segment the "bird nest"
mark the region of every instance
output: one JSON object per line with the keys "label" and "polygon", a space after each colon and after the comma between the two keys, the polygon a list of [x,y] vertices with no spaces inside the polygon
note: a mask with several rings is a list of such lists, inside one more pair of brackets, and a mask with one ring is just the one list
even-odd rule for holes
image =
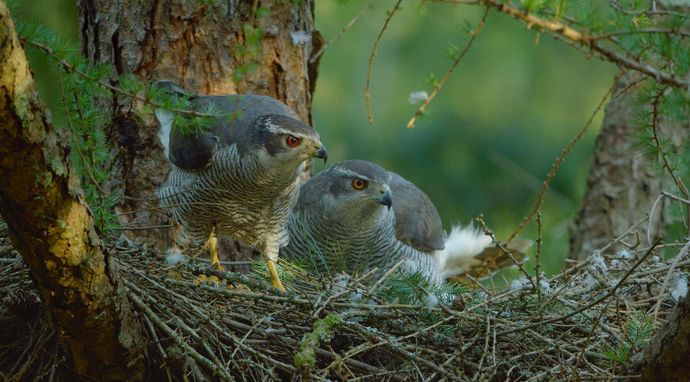
{"label": "bird nest", "polygon": [[[552,379],[602,380],[631,378],[625,367],[631,355],[641,350],[676,305],[674,280],[681,280],[690,260],[670,261],[657,257],[649,247],[606,255],[595,253],[590,259],[549,278],[524,277],[498,290],[454,286],[452,290],[431,290],[414,277],[389,276],[373,281],[370,276],[318,278],[286,263],[281,266],[288,293],[271,290],[262,268],[243,274],[210,270],[207,263],[192,260],[173,266],[165,266],[162,253],[152,248],[123,240],[109,245],[110,261],[118,270],[122,285],[144,329],[148,342],[147,356],[161,377],[173,380],[264,380],[268,379],[361,380],[510,380],[533,381]],[[41,310],[28,273],[18,256],[6,250],[0,264],[0,285],[4,304],[0,311],[1,330],[0,375],[8,380],[64,380],[67,372],[54,330]]]}

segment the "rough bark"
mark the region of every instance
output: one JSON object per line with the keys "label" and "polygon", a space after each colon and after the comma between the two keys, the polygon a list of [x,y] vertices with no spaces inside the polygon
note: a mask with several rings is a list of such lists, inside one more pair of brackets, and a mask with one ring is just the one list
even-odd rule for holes
{"label": "rough bark", "polygon": [[[119,74],[130,72],[145,81],[164,79],[175,81],[190,91],[203,94],[249,93],[268,95],[281,100],[290,106],[306,121],[310,121],[310,111],[317,63],[309,64],[311,53],[317,51],[322,40],[313,27],[313,0],[247,1],[232,0],[207,2],[180,0],[165,1],[149,0],[128,0],[121,2],[106,0],[78,0],[81,36],[84,54],[94,63],[108,63],[115,66]],[[151,119],[142,119],[129,99],[115,95],[113,106],[113,123],[110,129],[110,141],[116,143],[116,167],[113,173],[113,189],[126,196],[118,208],[122,223],[135,226],[155,226],[168,219],[155,209],[155,192],[164,180],[171,166],[164,157],[157,133],[157,126]],[[132,231],[146,238],[166,238],[172,230],[166,229],[155,234],[151,231]],[[301,32],[312,39],[298,43],[292,40]],[[253,31],[262,31],[255,44]],[[244,71],[251,66],[256,70]]]}
{"label": "rough bark", "polygon": [[[588,175],[586,193],[571,233],[570,250],[570,257],[579,260],[585,259],[595,250],[602,247],[621,234],[652,212],[652,206],[668,182],[667,177],[662,176],[658,164],[646,158],[639,146],[639,141],[634,122],[637,115],[635,98],[638,93],[638,87],[633,85],[639,76],[629,73],[616,79],[613,94],[617,96],[610,100],[606,108],[602,130],[597,138],[592,161]],[[663,236],[666,222],[664,218],[664,199],[655,208],[651,224],[642,224],[633,232],[646,242],[648,233],[652,239]]]}
{"label": "rough bark", "polygon": [[61,340],[77,373],[91,379],[104,381],[142,378],[144,369],[142,359],[131,353],[132,348],[141,346],[138,329],[125,299],[118,294],[118,288],[107,258],[101,250],[88,208],[82,201],[79,185],[68,164],[68,149],[64,144],[67,140],[54,130],[48,116],[39,102],[31,73],[22,47],[17,38],[12,20],[4,2],[0,0],[0,212],[6,221],[15,247],[21,254],[29,268],[39,290],[42,302],[59,329]]}
{"label": "rough bark", "polygon": [[641,380],[652,382],[686,382],[690,380],[690,364],[688,360],[690,353],[690,293],[679,305],[677,309],[672,313],[666,326],[655,335],[646,349],[634,358],[632,363],[642,376]]}

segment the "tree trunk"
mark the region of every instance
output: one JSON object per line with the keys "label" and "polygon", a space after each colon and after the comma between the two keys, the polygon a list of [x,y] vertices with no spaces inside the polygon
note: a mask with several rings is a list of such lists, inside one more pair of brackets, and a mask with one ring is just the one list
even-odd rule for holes
{"label": "tree trunk", "polygon": [[[606,107],[602,130],[597,139],[592,162],[587,180],[587,190],[571,233],[570,258],[581,260],[585,259],[595,250],[602,247],[651,213],[654,202],[669,183],[667,177],[663,176],[657,163],[646,158],[639,146],[638,135],[634,124],[638,114],[635,97],[639,94],[639,86],[634,84],[640,77],[632,73],[628,73],[617,78],[613,91],[614,96]],[[655,209],[650,225],[645,222],[637,227],[633,233],[646,242],[648,233],[652,240],[663,236],[665,228],[664,207],[665,201],[661,200]]]}
{"label": "tree trunk", "polygon": [[32,76],[4,1],[0,0],[0,212],[7,223],[13,243],[29,267],[45,307],[59,330],[61,340],[71,358],[72,366],[77,373],[91,379],[105,381],[143,378],[145,369],[140,355],[142,340],[127,301],[120,295],[114,272],[100,246],[88,208],[82,201],[80,186],[68,164],[67,139],[54,130],[38,99]]}
{"label": "tree trunk", "polygon": [[[633,369],[638,370],[642,376],[641,380],[652,382],[685,382],[690,381],[690,364],[687,360],[690,356],[690,294],[688,294],[673,313],[671,314],[665,327],[658,331],[645,350],[634,357],[631,364]],[[690,242],[687,242],[683,250],[687,251]]]}
{"label": "tree trunk", "polygon": [[[113,64],[119,74],[130,73],[145,81],[165,79],[174,81],[191,92],[205,94],[250,93],[268,95],[283,101],[295,110],[300,117],[310,122],[310,110],[318,62],[308,63],[312,53],[318,50],[322,39],[313,26],[313,0],[247,1],[128,0],[123,3],[109,0],[78,0],[83,52],[91,62]],[[165,211],[157,211],[155,193],[170,170],[169,162],[164,157],[157,133],[157,122],[141,117],[130,99],[114,94],[112,124],[109,129],[110,142],[115,143],[116,163],[112,175],[113,189],[125,195],[118,208],[123,225],[136,227],[157,226],[168,221]],[[167,239],[171,229],[131,232],[144,238]]]}

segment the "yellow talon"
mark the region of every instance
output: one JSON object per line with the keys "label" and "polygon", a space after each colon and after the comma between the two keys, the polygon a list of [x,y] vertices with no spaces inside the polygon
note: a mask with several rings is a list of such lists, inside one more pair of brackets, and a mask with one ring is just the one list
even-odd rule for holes
{"label": "yellow talon", "polygon": [[197,278],[194,282],[195,285],[198,285],[202,283],[206,283],[218,286],[222,285],[224,283],[218,277],[213,275],[209,276],[203,275],[201,275],[197,277]]}
{"label": "yellow talon", "polygon": [[266,259],[268,267],[269,273],[273,287],[283,292],[287,291],[286,290],[283,285],[278,275],[274,261],[269,259]]}
{"label": "yellow talon", "polygon": [[221,271],[225,271],[224,267],[220,263],[218,253],[216,231],[215,225],[211,230],[211,232],[207,244],[210,253],[211,259],[211,263],[210,268]]}

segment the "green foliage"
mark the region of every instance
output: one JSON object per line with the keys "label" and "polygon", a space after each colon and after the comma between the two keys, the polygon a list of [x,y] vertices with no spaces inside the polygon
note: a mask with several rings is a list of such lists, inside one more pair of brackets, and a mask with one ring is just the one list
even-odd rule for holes
{"label": "green foliage", "polygon": [[606,350],[602,353],[603,355],[614,363],[625,364],[629,358],[631,349],[625,344],[621,343],[614,347],[610,348]]}
{"label": "green foliage", "polygon": [[467,292],[466,288],[460,284],[456,283],[448,283],[436,284],[432,283],[420,272],[413,273],[405,272],[399,272],[392,275],[385,281],[383,287],[379,290],[378,296],[388,302],[393,303],[416,305],[438,302],[447,305],[452,303],[455,297]]}
{"label": "green foliage", "polygon": [[321,343],[328,342],[334,337],[334,330],[342,324],[342,319],[338,314],[330,313],[325,317],[314,322],[312,331],[304,336],[301,342],[299,351],[294,356],[294,363],[297,368],[301,370],[311,370],[316,364],[316,358],[315,354],[317,349]]}
{"label": "green foliage", "polygon": [[[97,229],[103,233],[107,233],[117,226],[116,219],[112,212],[113,207],[119,202],[120,196],[110,190],[109,186],[112,164],[112,157],[106,135],[106,130],[111,118],[105,106],[111,97],[110,92],[99,83],[113,77],[114,69],[107,65],[89,65],[81,55],[77,47],[58,38],[56,34],[40,26],[24,23],[17,23],[17,30],[23,38],[51,49],[56,63],[53,69],[59,78],[59,90],[62,110],[66,118],[66,132],[70,139],[70,156],[72,165],[78,174]],[[60,61],[67,63],[71,69],[67,69]]]}
{"label": "green foliage", "polygon": [[[664,174],[674,176],[674,182],[670,191],[682,197],[687,197],[687,176],[690,172],[690,147],[687,143],[687,138],[679,138],[681,126],[685,125],[690,114],[690,100],[686,90],[667,87],[648,80],[638,93],[635,108],[637,112],[634,120],[639,147],[648,160],[657,164],[660,176]],[[687,233],[682,226],[686,220],[687,209],[676,203],[669,203],[669,221],[676,222],[669,227],[668,240],[682,239]]]}
{"label": "green foliage", "polygon": [[[304,268],[297,264],[280,261],[279,266],[276,267],[277,272],[279,277],[282,281],[289,282],[294,280],[301,274],[305,273]],[[264,278],[268,280],[269,276],[268,266],[266,262],[262,257],[251,263],[251,268],[252,272],[260,275]]]}
{"label": "green foliage", "polygon": [[624,337],[618,340],[618,344],[608,349],[604,350],[603,355],[615,363],[625,364],[633,353],[645,348],[655,330],[654,316],[641,312],[636,312],[629,315],[627,319]]}
{"label": "green foliage", "polygon": [[545,6],[546,0],[521,0],[520,2],[522,6],[526,11],[530,12],[534,12],[538,11]]}
{"label": "green foliage", "polygon": [[[237,44],[233,49],[233,54],[238,63],[239,63],[233,72],[235,81],[240,81],[257,70],[259,66],[257,58],[261,55],[262,49],[262,40],[265,33],[263,29],[248,22],[242,25],[244,40],[243,44]],[[270,9],[264,8],[257,8],[256,15],[257,18],[264,17],[270,14]]]}
{"label": "green foliage", "polygon": [[64,119],[64,124],[55,124],[59,127],[64,128],[69,138],[71,163],[79,177],[97,229],[106,235],[118,226],[113,210],[122,197],[110,188],[114,156],[112,152],[113,148],[106,134],[112,122],[109,108],[114,93],[132,98],[143,105],[138,113],[152,114],[154,107],[177,111],[173,123],[173,128],[178,129],[184,134],[195,134],[208,129],[215,118],[222,114],[214,104],[208,104],[195,110],[190,110],[189,96],[170,93],[144,83],[128,72],[118,76],[111,65],[100,64],[94,65],[87,62],[77,45],[59,38],[57,33],[34,23],[17,22],[17,30],[24,40],[29,42],[28,47],[48,56],[53,65],[50,69],[58,79],[59,107],[56,121]]}

